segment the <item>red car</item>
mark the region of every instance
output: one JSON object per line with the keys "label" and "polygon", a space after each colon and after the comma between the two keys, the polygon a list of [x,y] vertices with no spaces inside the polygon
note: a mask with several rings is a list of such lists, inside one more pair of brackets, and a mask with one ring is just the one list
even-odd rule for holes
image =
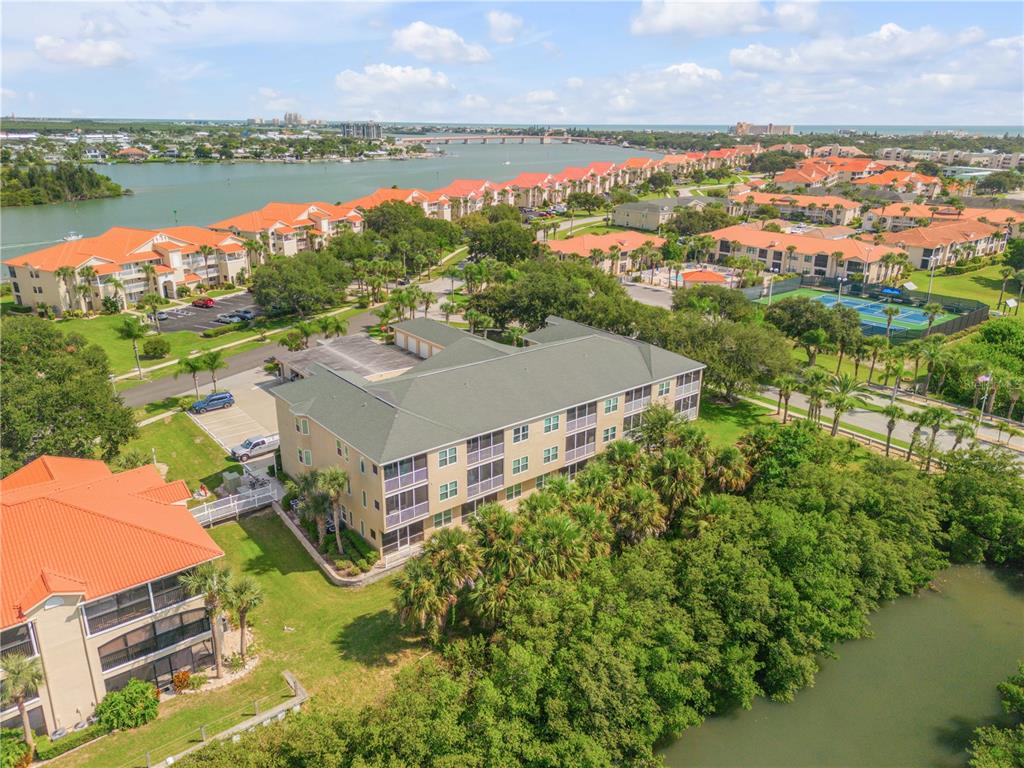
{"label": "red car", "polygon": [[200,308],[211,308],[215,306],[215,303],[213,299],[208,297],[199,297],[192,302],[192,306]]}

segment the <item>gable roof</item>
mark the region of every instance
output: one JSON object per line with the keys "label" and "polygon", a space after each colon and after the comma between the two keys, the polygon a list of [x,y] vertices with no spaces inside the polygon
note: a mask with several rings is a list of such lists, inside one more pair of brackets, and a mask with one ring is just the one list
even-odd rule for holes
{"label": "gable roof", "polygon": [[592,250],[597,249],[607,252],[612,246],[616,246],[622,251],[631,251],[649,242],[655,247],[659,247],[665,243],[665,239],[658,236],[629,230],[630,231],[613,232],[601,235],[586,235],[560,240],[549,240],[545,243],[551,250],[562,254],[589,257]]}
{"label": "gable roof", "polygon": [[804,195],[781,193],[772,193],[751,191],[745,193],[732,195],[729,199],[734,202],[744,204],[750,199],[756,205],[786,205],[796,207],[807,207],[813,203],[820,208],[831,208],[837,206],[846,209],[858,209],[860,204],[854,201],[836,195]]}
{"label": "gable roof", "polygon": [[910,228],[897,232],[888,231],[881,233],[883,242],[903,246],[932,247],[947,244],[972,242],[1003,231],[1000,228],[974,220],[968,219],[959,221],[937,222],[928,226]]}
{"label": "gable roof", "polygon": [[100,461],[42,456],[0,481],[0,523],[4,532],[0,544],[0,628],[24,622],[25,614],[50,595],[72,593],[91,600],[170,574],[224,555],[184,506],[176,504],[191,497],[182,480],[166,484],[153,464],[115,474]]}
{"label": "gable roof", "polygon": [[271,202],[254,211],[250,211],[210,224],[211,229],[236,229],[241,232],[260,232],[275,229],[279,230],[289,227],[311,226],[315,220],[326,218],[330,220],[353,219],[361,219],[353,204],[335,205],[321,202],[290,203],[286,202]]}
{"label": "gable roof", "polygon": [[17,266],[28,266],[52,273],[62,267],[80,268],[93,259],[119,264],[131,261],[154,260],[160,258],[152,252],[146,257],[127,258],[128,255],[142,247],[154,237],[155,232],[148,230],[123,227],[113,227],[100,235],[62,243],[8,259],[6,263]]}
{"label": "gable roof", "polygon": [[717,240],[736,241],[745,246],[785,251],[788,246],[794,246],[797,253],[810,254],[841,252],[845,259],[868,263],[880,261],[885,254],[891,252],[891,246],[883,246],[852,239],[842,239],[834,240],[806,235],[773,232],[750,226],[734,225],[707,233]]}
{"label": "gable roof", "polygon": [[390,324],[393,329],[404,331],[419,338],[432,342],[440,346],[446,346],[464,338],[471,337],[467,332],[453,327],[439,321],[428,318],[413,318]]}

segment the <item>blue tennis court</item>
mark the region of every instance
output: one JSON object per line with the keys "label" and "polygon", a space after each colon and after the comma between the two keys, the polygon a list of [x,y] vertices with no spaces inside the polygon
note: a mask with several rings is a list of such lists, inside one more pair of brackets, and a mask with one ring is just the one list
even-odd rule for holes
{"label": "blue tennis court", "polygon": [[814,299],[830,308],[839,302],[843,305],[854,309],[861,315],[865,322],[884,325],[887,319],[883,309],[890,306],[896,306],[900,311],[893,319],[894,323],[898,321],[910,325],[927,325],[927,315],[921,310],[881,301],[877,301],[848,296],[839,297],[832,294],[822,294]]}

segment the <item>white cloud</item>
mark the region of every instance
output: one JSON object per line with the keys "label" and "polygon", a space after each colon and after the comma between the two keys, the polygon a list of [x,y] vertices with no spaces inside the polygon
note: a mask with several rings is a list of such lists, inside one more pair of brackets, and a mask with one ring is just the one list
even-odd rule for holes
{"label": "white cloud", "polygon": [[[859,72],[885,70],[896,64],[918,62],[948,56],[951,48],[958,47],[957,39],[928,26],[915,30],[907,30],[894,23],[885,23],[877,30],[865,35],[849,37],[831,36],[817,38],[787,49],[775,48],[758,43],[730,51],[729,61],[736,69],[758,72]],[[968,30],[964,39],[972,39],[975,32]]]}
{"label": "white cloud", "polygon": [[297,106],[297,100],[286,96],[273,88],[264,86],[257,89],[257,97],[262,106],[263,110],[271,112],[278,112],[294,110]]}
{"label": "white cloud", "polygon": [[6,88],[0,88],[0,98],[5,99],[13,99],[17,97],[17,93],[13,90]]}
{"label": "white cloud", "polygon": [[773,27],[791,31],[802,31],[812,28],[817,20],[817,4],[813,2],[777,2],[770,8],[758,0],[737,0],[730,2],[677,2],[673,0],[643,0],[639,13],[632,21],[631,30],[635,35],[684,33],[696,36],[709,36],[760,32]]}
{"label": "white cloud", "polygon": [[609,84],[605,90],[609,95],[608,103],[614,114],[628,114],[647,115],[654,111],[661,111],[673,108],[673,100],[707,91],[708,86],[723,80],[723,74],[717,69],[703,67],[691,61],[672,65],[659,70],[642,70],[629,73],[622,78]]}
{"label": "white cloud", "polygon": [[456,95],[455,88],[445,73],[425,67],[401,66],[382,63],[364,66],[360,71],[347,69],[339,73],[334,80],[341,95],[342,105],[348,110],[358,109],[374,119],[403,120],[438,118],[451,114],[452,97]]}
{"label": "white cloud", "polygon": [[473,94],[466,94],[459,102],[459,106],[464,109],[471,111],[485,109],[489,107],[490,103],[487,98]]}
{"label": "white cloud", "polygon": [[524,97],[524,101],[529,104],[550,104],[558,101],[558,96],[553,90],[547,89],[540,89],[538,90],[532,90],[526,93]]}
{"label": "white cloud", "polygon": [[500,44],[509,44],[514,42],[522,30],[523,24],[522,18],[513,15],[502,11],[492,10],[487,15],[491,39]]}
{"label": "white cloud", "polygon": [[209,62],[197,62],[192,64],[188,64],[165,66],[159,68],[158,73],[161,79],[167,82],[186,82],[195,79],[208,72],[210,68]]}
{"label": "white cloud", "polygon": [[571,89],[577,89],[583,87],[585,81],[581,78],[576,76],[567,78],[566,82],[566,86]]}
{"label": "white cloud", "polygon": [[490,59],[490,52],[480,44],[468,43],[452,29],[435,26],[422,21],[416,21],[391,33],[394,50],[408,53],[423,61],[460,62],[479,63]]}
{"label": "white cloud", "polygon": [[118,41],[87,38],[76,41],[72,41],[50,35],[41,35],[35,39],[35,51],[50,62],[90,68],[106,67],[132,60],[135,56]]}

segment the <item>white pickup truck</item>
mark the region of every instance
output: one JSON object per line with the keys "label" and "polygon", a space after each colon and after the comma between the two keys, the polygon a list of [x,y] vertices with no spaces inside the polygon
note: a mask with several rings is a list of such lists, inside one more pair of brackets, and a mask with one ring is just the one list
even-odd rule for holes
{"label": "white pickup truck", "polygon": [[264,436],[254,436],[247,439],[239,445],[232,448],[230,452],[232,457],[237,460],[244,462],[249,460],[250,458],[272,452],[279,447],[280,442],[278,434]]}

